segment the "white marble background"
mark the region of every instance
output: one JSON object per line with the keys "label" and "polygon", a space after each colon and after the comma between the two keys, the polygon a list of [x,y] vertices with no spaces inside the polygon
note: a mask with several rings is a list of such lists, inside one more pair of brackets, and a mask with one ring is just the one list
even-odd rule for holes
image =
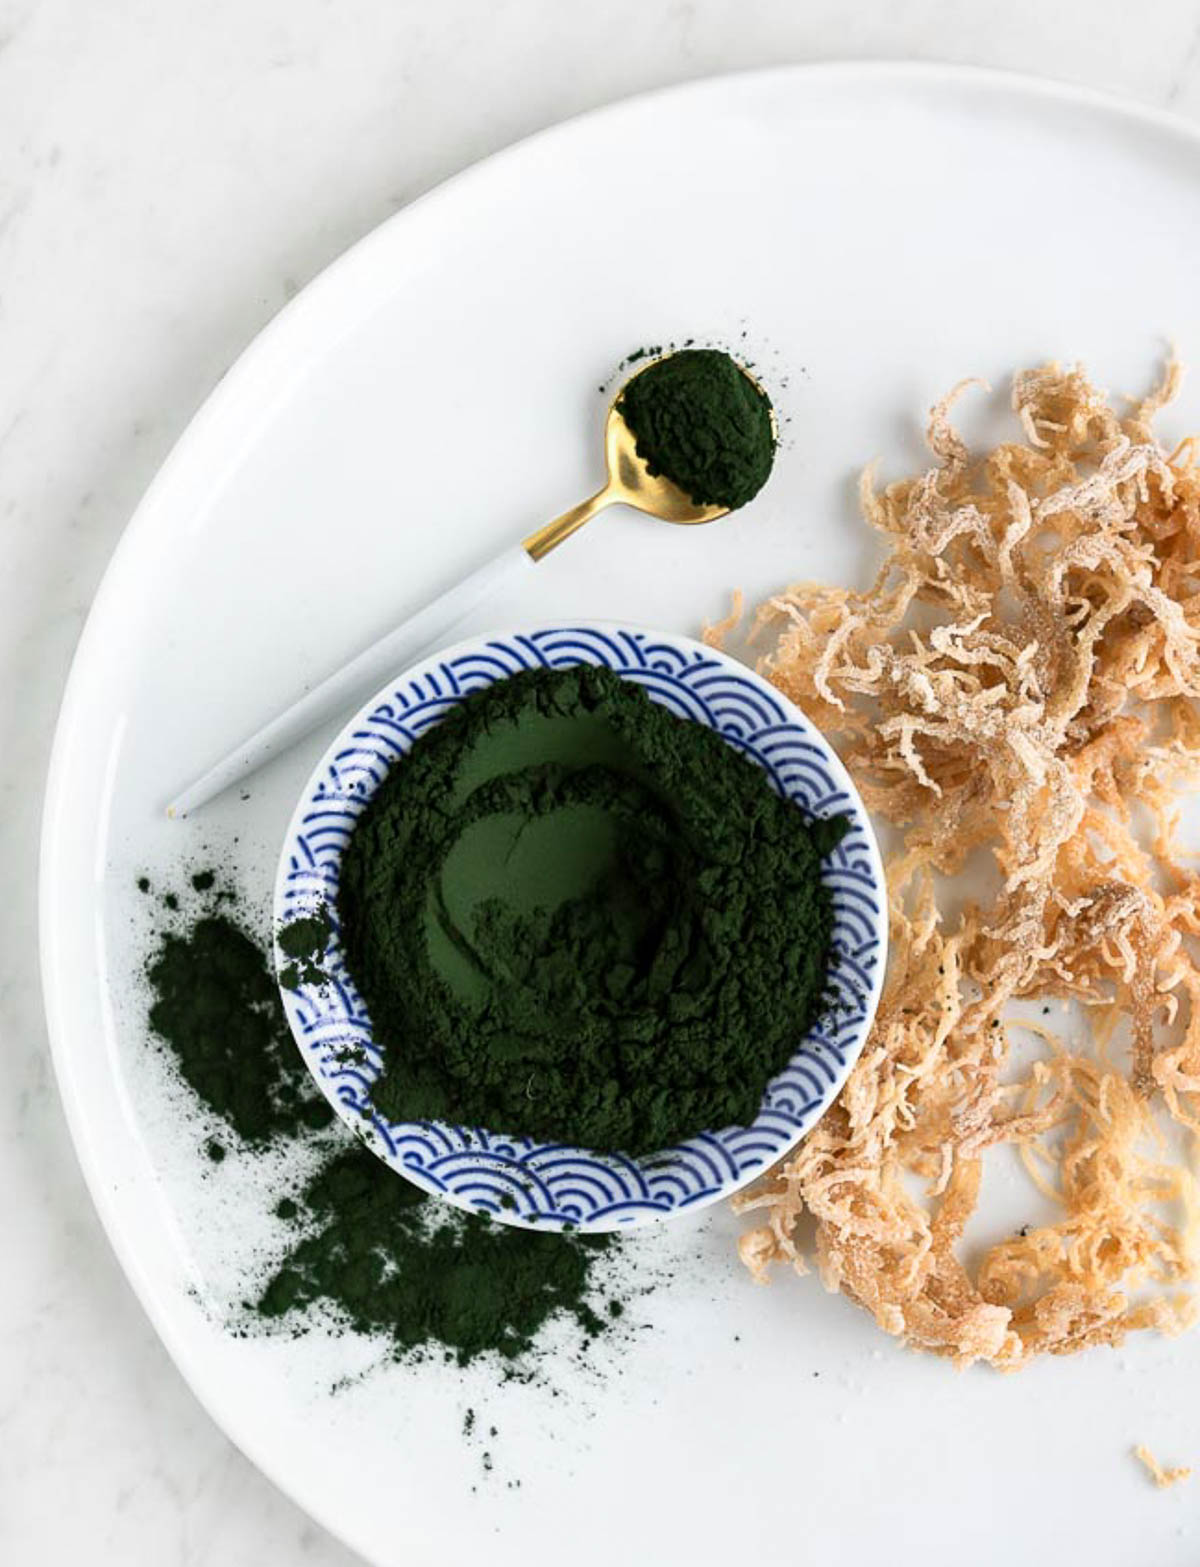
{"label": "white marble background", "polygon": [[645,88],[727,69],[840,56],[937,58],[1024,69],[1119,91],[1200,116],[1200,2],[1192,0],[814,0],[272,0],[0,0],[0,821],[0,1215],[0,1562],[22,1567],[69,1562],[245,1567],[265,1561],[345,1566],[352,1558],[270,1487],[217,1431],[181,1382],[118,1270],[97,1222],[67,1139],[47,1053],[36,968],[36,849],[41,789],[60,690],[90,600],[126,518],[188,419],[237,352],[297,288],[364,232],[447,174],[528,132],[580,110]]}

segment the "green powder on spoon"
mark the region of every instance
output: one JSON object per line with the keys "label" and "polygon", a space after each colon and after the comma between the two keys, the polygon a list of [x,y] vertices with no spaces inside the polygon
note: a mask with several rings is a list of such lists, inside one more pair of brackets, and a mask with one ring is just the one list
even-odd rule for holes
{"label": "green powder on spoon", "polygon": [[750,501],[766,483],[775,459],[776,435],[770,399],[729,354],[713,349],[683,349],[656,360],[629,381],[616,406],[634,436],[636,449],[652,476],[662,475],[682,489],[694,503],[736,509]]}

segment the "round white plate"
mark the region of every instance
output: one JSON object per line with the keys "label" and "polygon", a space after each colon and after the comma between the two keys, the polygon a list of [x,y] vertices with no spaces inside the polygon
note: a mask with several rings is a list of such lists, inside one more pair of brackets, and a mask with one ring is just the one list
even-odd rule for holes
{"label": "round white plate", "polygon": [[[150,919],[134,877],[181,882],[181,857],[230,859],[265,923],[274,864],[292,803],[329,736],[321,735],[186,824],[161,817],[170,794],[267,713],[477,563],[597,485],[604,382],[631,348],[691,336],[743,347],[776,397],[786,423],[776,477],[745,513],[690,533],[624,514],[594,524],[466,628],[567,617],[620,618],[692,633],[741,585],[752,600],[793,576],[859,582],[871,566],[871,538],[854,513],[853,476],[873,456],[888,475],[920,463],[923,410],[961,375],[986,375],[999,389],[963,410],[968,434],[995,427],[1009,370],[1050,357],[1080,358],[1115,391],[1144,388],[1169,340],[1200,360],[1200,137],[1177,122],[1039,82],[932,67],[828,66],[721,79],[626,103],[536,138],[456,179],[378,230],[294,301],[221,384],[150,491],[118,550],[83,637],[62,712],[45,814],[42,923],[46,1001],[62,1091],[83,1167],[122,1263],[180,1369],[221,1425],[288,1492],[375,1563],[593,1564],[920,1560],[1007,1564],[1014,1554],[1106,1564],[1194,1562],[1189,1487],[1158,1495],[1127,1456],[1143,1440],[1170,1462],[1197,1461],[1200,1336],[1050,1363],[1015,1378],[964,1374],[900,1350],[850,1305],[793,1276],[757,1290],[733,1260],[737,1223],[724,1210],[632,1237],[629,1254],[652,1273],[673,1272],[632,1314],[653,1328],[602,1348],[591,1372],[562,1356],[546,1385],[498,1387],[490,1369],[379,1367],[380,1346],[325,1336],[238,1340],[220,1327],[248,1254],[278,1238],[264,1212],[261,1172],[234,1158],[205,1175],[183,1096],[147,1045],[140,977]],[[987,1215],[1010,1224],[1031,1211],[1027,1189],[1002,1151],[988,1168]],[[460,1432],[467,1404],[499,1428],[491,1474]],[[1169,436],[1200,427],[1200,403],[1193,386],[1162,422]]]}

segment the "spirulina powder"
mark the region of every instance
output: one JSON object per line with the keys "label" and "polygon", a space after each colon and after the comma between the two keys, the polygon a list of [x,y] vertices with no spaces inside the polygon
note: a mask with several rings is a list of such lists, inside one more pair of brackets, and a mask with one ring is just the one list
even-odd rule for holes
{"label": "spirulina powder", "polygon": [[[171,1054],[179,1073],[201,1100],[247,1143],[262,1144],[274,1137],[328,1126],[334,1113],[302,1065],[260,947],[226,911],[226,900],[217,896],[186,929],[164,932],[146,969],[153,997],[148,1016],[152,1033]],[[214,884],[210,881],[195,890],[206,894]],[[194,880],[205,882],[203,871]]]}
{"label": "spirulina powder", "polygon": [[468,696],[391,770],[360,817],[342,861],[337,911],[346,964],[368,1006],[374,1039],[385,1060],[374,1103],[393,1121],[440,1120],[592,1148],[647,1155],[707,1130],[752,1123],[769,1079],[782,1069],[828,997],[826,979],[833,915],[820,861],[847,829],[843,817],[816,823],[772,788],[766,772],[707,726],[680,718],[608,669],[582,666],[524,672]]}
{"label": "spirulina powder", "polygon": [[332,1156],[305,1187],[298,1203],[285,1198],[283,1217],[309,1230],[289,1251],[263,1291],[247,1305],[262,1318],[282,1318],[318,1301],[330,1304],[356,1331],[386,1335],[397,1358],[431,1351],[464,1364],[490,1351],[508,1363],[527,1353],[547,1319],[562,1312],[573,1317],[588,1338],[600,1334],[619,1312],[602,1305],[599,1312],[590,1301],[592,1262],[610,1244],[608,1236],[576,1237],[536,1233],[495,1224],[484,1215],[466,1215],[446,1204],[431,1200],[365,1149],[351,1147]]}
{"label": "spirulina powder", "polygon": [[[289,1147],[320,1150],[319,1168],[273,1209],[287,1236],[278,1255],[262,1259],[248,1279],[243,1308],[251,1323],[312,1327],[311,1307],[347,1329],[383,1337],[397,1358],[441,1356],[463,1364],[489,1354],[499,1358],[507,1373],[530,1374],[529,1355],[542,1328],[555,1316],[570,1316],[588,1342],[618,1319],[621,1304],[597,1293],[596,1265],[610,1247],[607,1237],[531,1233],[469,1216],[423,1194],[354,1140],[332,1117],[313,1085],[289,1033],[259,938],[231,909],[229,893],[213,891],[214,879],[202,871],[193,886],[204,896],[170,919],[147,963],[152,1031],[209,1117],[223,1127],[223,1139],[251,1157]],[[204,1129],[198,1154],[210,1171],[225,1167],[225,1146]],[[171,892],[169,910],[181,901]]]}
{"label": "spirulina powder", "polygon": [[773,468],[776,443],[775,423],[768,395],[728,353],[712,348],[686,348],[656,359],[629,380],[616,406],[634,437],[636,450],[652,475],[663,475],[684,491],[694,503],[736,509],[748,503],[763,488]]}

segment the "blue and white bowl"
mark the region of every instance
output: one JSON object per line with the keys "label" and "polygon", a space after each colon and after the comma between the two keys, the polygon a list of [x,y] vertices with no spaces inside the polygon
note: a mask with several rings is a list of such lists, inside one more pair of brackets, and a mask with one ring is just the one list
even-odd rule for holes
{"label": "blue and white bowl", "polygon": [[[501,634],[466,641],[417,665],[365,706],[336,739],[308,782],[287,832],[275,889],[275,929],[324,906],[334,925],[321,966],[327,982],[281,992],[291,1028],[312,1074],[339,1115],[387,1164],[430,1193],[510,1223],[551,1229],[614,1230],[701,1208],[742,1188],[791,1150],[833,1102],[863,1045],[880,995],[886,958],[887,905],[881,860],[867,814],[843,766],[813,725],[769,683],[725,654],[687,638],[608,623],[589,623]],[[799,1039],[790,1062],[769,1085],[752,1126],[708,1130],[680,1146],[638,1159],[534,1141],[521,1133],[429,1122],[394,1123],[380,1116],[369,1096],[382,1067],[366,1008],[346,969],[338,941],[336,906],[341,857],[357,818],[391,766],[397,765],[417,739],[468,694],[525,669],[581,664],[605,665],[681,717],[707,725],[765,769],[775,787],[814,817],[849,814],[852,829],[823,864],[835,911],[830,973],[842,1002]]]}

